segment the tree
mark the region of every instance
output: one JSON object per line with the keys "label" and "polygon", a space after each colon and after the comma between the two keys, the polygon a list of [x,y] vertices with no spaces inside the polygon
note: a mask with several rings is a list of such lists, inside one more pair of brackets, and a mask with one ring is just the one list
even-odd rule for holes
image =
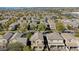
{"label": "tree", "polygon": [[69,14],[64,16],[66,16],[66,18],[70,19],[75,18],[71,15]]}
{"label": "tree", "polygon": [[75,35],[75,37],[79,37],[79,32],[76,32]]}
{"label": "tree", "polygon": [[19,13],[15,15],[18,17],[23,17],[24,16],[23,13]]}
{"label": "tree", "polygon": [[27,26],[23,26],[19,28],[20,33],[21,32],[25,32],[27,30],[26,27]]}
{"label": "tree", "polygon": [[32,51],[32,50],[29,46],[25,46],[23,49],[23,51]]}
{"label": "tree", "polygon": [[68,25],[67,24],[67,28],[70,30],[74,29],[71,27],[73,26]]}
{"label": "tree", "polygon": [[56,29],[60,32],[64,31],[65,28],[63,23],[59,22],[57,22],[56,25]]}
{"label": "tree", "polygon": [[4,35],[6,33],[4,31],[0,31],[0,35]]}
{"label": "tree", "polygon": [[2,26],[8,30],[9,25],[15,22],[16,22],[16,17],[15,19],[14,17],[10,19]]}
{"label": "tree", "polygon": [[3,20],[4,18],[1,14],[0,16],[0,20]]}
{"label": "tree", "polygon": [[31,24],[30,27],[31,30],[36,30],[37,29],[36,26],[37,25]]}
{"label": "tree", "polygon": [[0,23],[0,31],[4,30],[3,29],[3,27]]}
{"label": "tree", "polygon": [[19,26],[18,30],[21,32],[23,32],[27,31],[28,25],[27,23],[21,23]]}
{"label": "tree", "polygon": [[31,47],[31,42],[28,38],[27,40],[27,44],[25,45],[29,46],[30,49]]}
{"label": "tree", "polygon": [[23,49],[24,45],[22,43],[16,42],[15,43],[11,43],[7,45],[9,46],[7,47],[9,51],[23,51]]}
{"label": "tree", "polygon": [[38,25],[38,31],[45,31],[46,27],[45,24],[41,23]]}
{"label": "tree", "polygon": [[30,32],[25,36],[29,39],[30,39],[32,35],[32,33]]}
{"label": "tree", "polygon": [[75,37],[79,37],[79,30],[76,30],[75,35]]}

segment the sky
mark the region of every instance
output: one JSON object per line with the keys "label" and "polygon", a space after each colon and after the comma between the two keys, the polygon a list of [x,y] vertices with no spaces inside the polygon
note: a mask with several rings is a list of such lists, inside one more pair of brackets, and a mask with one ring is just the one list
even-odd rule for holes
{"label": "sky", "polygon": [[78,7],[79,5],[79,0],[0,0],[0,7],[13,7],[11,6],[16,7],[43,7],[41,6],[46,7],[69,7],[67,6],[72,7]]}

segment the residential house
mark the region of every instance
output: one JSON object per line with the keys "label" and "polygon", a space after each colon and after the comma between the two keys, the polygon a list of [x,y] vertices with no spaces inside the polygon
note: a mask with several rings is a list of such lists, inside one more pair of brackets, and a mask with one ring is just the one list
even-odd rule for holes
{"label": "residential house", "polygon": [[0,35],[0,51],[5,51],[6,49],[7,40],[3,38],[4,37]]}
{"label": "residential house", "polygon": [[9,19],[5,19],[1,21],[0,20],[0,24],[2,24],[2,25],[6,23]]}
{"label": "residential house", "polygon": [[14,34],[15,33],[9,32],[8,32],[4,34],[3,37],[3,38],[7,40],[7,43],[9,43],[9,41]]}
{"label": "residential house", "polygon": [[74,34],[68,33],[61,33],[62,37],[65,39],[65,43],[68,49],[71,50],[78,50],[79,44],[79,40],[76,39],[73,35]]}
{"label": "residential house", "polygon": [[17,30],[17,28],[19,24],[18,22],[14,22],[16,23],[12,23],[9,27],[9,30]]}
{"label": "residential house", "polygon": [[61,22],[63,23],[67,30],[67,25],[73,26],[72,25],[72,24],[70,20],[72,19],[62,19]]}
{"label": "residential house", "polygon": [[55,32],[53,33],[46,34],[46,35],[48,42],[49,47],[51,51],[62,51],[63,49],[63,51],[68,49],[65,47],[65,41],[59,33]]}
{"label": "residential house", "polygon": [[79,26],[79,21],[76,19],[62,19],[61,21],[65,26],[66,28],[68,24],[69,25],[73,27],[71,28],[78,28]]}
{"label": "residential house", "polygon": [[36,18],[32,18],[31,20],[33,24],[39,24],[40,22],[40,20]]}
{"label": "residential house", "polygon": [[79,26],[79,21],[78,23],[79,19],[77,22],[77,19],[72,19],[72,27],[74,28],[78,28]]}
{"label": "residential house", "polygon": [[25,45],[26,45],[27,39],[27,37],[23,37],[24,33],[22,33],[16,32],[10,40],[10,43],[19,42]]}
{"label": "residential house", "polygon": [[31,37],[30,41],[31,39],[31,46],[33,50],[38,51],[42,51],[44,47],[44,43],[43,34],[41,32],[37,32]]}

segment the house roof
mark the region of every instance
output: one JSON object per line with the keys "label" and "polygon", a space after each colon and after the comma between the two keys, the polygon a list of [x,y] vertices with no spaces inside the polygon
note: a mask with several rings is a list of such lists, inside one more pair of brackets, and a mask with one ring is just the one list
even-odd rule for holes
{"label": "house roof", "polygon": [[70,33],[61,33],[62,37],[66,40],[72,40],[76,38]]}
{"label": "house roof", "polygon": [[25,45],[26,45],[27,39],[28,38],[16,38],[17,41],[24,44]]}
{"label": "house roof", "polygon": [[14,26],[20,24],[17,22],[13,23],[9,26]]}
{"label": "house roof", "polygon": [[16,32],[12,37],[10,40],[10,42],[16,42],[16,41],[24,44],[25,46],[26,44],[27,38],[20,37],[25,33],[22,33]]}
{"label": "house roof", "polygon": [[22,33],[16,32],[12,37],[11,39],[19,38],[24,34]]}
{"label": "house roof", "polygon": [[76,42],[72,42],[70,43],[66,43],[67,46],[74,47],[78,47],[79,46]]}
{"label": "house roof", "polygon": [[5,20],[0,21],[0,23],[4,23],[8,21],[8,19],[3,19]]}
{"label": "house roof", "polygon": [[53,32],[55,33],[52,33],[46,34],[48,40],[63,40],[63,39],[59,33]]}
{"label": "house roof", "polygon": [[37,39],[43,40],[43,34],[40,32],[36,32],[31,38],[31,40],[39,40]]}
{"label": "house roof", "polygon": [[48,45],[66,45],[63,43],[58,43],[60,42],[56,43],[52,43]]}
{"label": "house roof", "polygon": [[66,41],[66,45],[69,46],[74,47],[79,46],[79,40],[76,40],[79,38],[75,38],[71,33],[63,33],[61,34]]}
{"label": "house roof", "polygon": [[9,40],[13,35],[13,33],[9,32],[8,32],[4,34],[3,37],[5,39]]}

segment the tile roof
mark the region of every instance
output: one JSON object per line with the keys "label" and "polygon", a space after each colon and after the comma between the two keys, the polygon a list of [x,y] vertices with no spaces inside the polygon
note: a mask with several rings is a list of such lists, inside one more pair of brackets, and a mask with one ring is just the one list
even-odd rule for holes
{"label": "tile roof", "polygon": [[59,39],[63,40],[63,39],[59,33],[53,32],[55,33],[51,33],[47,34],[46,33],[47,39],[51,40],[55,39],[53,40],[61,40]]}
{"label": "tile roof", "polygon": [[13,35],[13,33],[9,32],[7,32],[7,33],[3,35],[3,38],[7,40],[9,40]]}
{"label": "tile roof", "polygon": [[31,40],[39,40],[37,39],[43,40],[43,34],[40,32],[36,32],[31,38]]}

